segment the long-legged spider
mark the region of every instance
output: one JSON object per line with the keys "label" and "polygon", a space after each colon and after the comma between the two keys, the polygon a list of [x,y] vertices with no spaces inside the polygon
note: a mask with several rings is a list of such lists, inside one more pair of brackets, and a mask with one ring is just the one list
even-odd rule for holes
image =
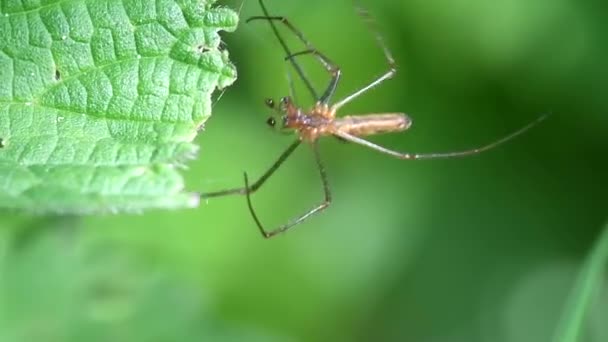
{"label": "long-legged spider", "polygon": [[[268,21],[273,32],[286,54],[285,60],[290,61],[296,72],[311,94],[317,101],[311,109],[305,110],[294,104],[291,96],[283,97],[277,107],[272,99],[266,99],[266,105],[280,114],[279,122],[272,117],[267,120],[268,125],[274,127],[278,124],[279,128],[295,131],[297,138],[279,157],[271,167],[254,183],[250,184],[246,171],[244,175],[244,187],[200,194],[203,199],[234,194],[245,195],[250,212],[261,233],[266,239],[284,232],[315,214],[327,208],[331,202],[331,195],[325,171],[318,152],[318,139],[325,136],[333,136],[346,141],[362,145],[397,158],[410,160],[459,157],[477,154],[494,148],[521,134],[545,119],[547,115],[541,116],[532,122],[504,137],[481,147],[460,151],[440,153],[426,153],[422,154],[397,152],[378,145],[362,138],[363,136],[407,130],[411,125],[411,119],[403,113],[387,113],[352,116],[336,117],[336,113],[341,107],[395,75],[396,67],[393,57],[382,37],[374,27],[374,23],[368,12],[357,6],[359,14],[366,22],[373,33],[377,44],[382,49],[389,67],[385,73],[365,86],[331,105],[330,103],[340,79],[341,73],[340,68],[310,43],[299,30],[283,16],[270,16],[262,0],[258,0],[264,15],[251,17],[246,21],[263,20]],[[324,190],[324,198],[322,202],[289,222],[269,231],[265,230],[253,208],[250,195],[259,189],[265,182],[283,163],[303,141],[311,145]],[[320,97],[294,57],[307,54],[313,55],[331,76],[328,86]],[[273,22],[280,22],[306,46],[305,50],[292,53]]]}

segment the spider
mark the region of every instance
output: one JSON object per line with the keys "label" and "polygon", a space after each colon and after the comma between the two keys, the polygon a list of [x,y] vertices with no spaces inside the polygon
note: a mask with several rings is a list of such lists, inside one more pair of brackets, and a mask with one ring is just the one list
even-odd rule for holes
{"label": "spider", "polygon": [[[358,12],[373,33],[377,44],[383,52],[388,65],[388,71],[361,88],[336,102],[330,103],[342,75],[340,68],[310,43],[304,36],[285,16],[270,16],[263,0],[259,0],[263,15],[250,17],[246,22],[263,20],[268,22],[275,36],[286,54],[285,60],[289,61],[300,78],[316,101],[311,109],[305,110],[295,104],[291,96],[284,96],[277,105],[271,98],[265,101],[265,105],[279,114],[279,121],[272,116],[266,121],[269,126],[281,129],[295,131],[297,138],[279,157],[271,167],[254,183],[250,184],[247,173],[244,173],[244,187],[200,194],[201,199],[236,194],[246,195],[249,210],[263,238],[270,238],[286,231],[328,207],[332,199],[325,170],[318,151],[318,141],[321,137],[333,136],[345,141],[361,145],[397,158],[409,160],[460,157],[477,154],[494,148],[523,133],[545,119],[547,115],[541,116],[532,122],[502,138],[483,146],[467,150],[442,153],[426,153],[422,154],[397,152],[368,141],[362,137],[375,134],[404,131],[411,127],[412,121],[408,116],[402,113],[389,113],[336,117],[337,111],[346,104],[392,77],[396,74],[396,65],[391,53],[380,34],[375,29],[373,20],[369,13],[360,6],[356,6]],[[266,230],[259,219],[252,205],[251,194],[258,190],[273,173],[277,170],[303,141],[311,146],[322,183],[324,194],[323,201],[294,219],[272,230]],[[331,78],[325,91],[319,96],[295,58],[304,55],[313,55],[329,74]],[[277,29],[275,22],[282,24],[304,44],[305,50],[292,53]]]}

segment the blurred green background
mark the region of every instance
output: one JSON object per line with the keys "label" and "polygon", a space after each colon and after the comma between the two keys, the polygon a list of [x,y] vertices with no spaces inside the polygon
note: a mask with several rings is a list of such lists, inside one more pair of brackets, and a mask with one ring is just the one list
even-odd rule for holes
{"label": "blurred green background", "polygon": [[[481,1],[477,0],[412,1],[362,1],[374,17],[399,66],[397,77],[343,108],[341,113],[406,112],[413,118],[413,127],[405,133],[372,137],[373,141],[396,150],[412,152],[440,152],[470,148],[495,140],[548,112],[553,116],[518,139],[484,154],[462,159],[403,161],[330,138],[320,144],[335,201],[329,209],[282,236],[266,241],[260,236],[241,197],[218,198],[202,203],[199,209],[84,218],[32,218],[2,214],[0,246],[0,341],[99,341],[547,341],[551,337],[578,270],[608,217],[606,193],[608,189],[608,106],[605,93],[608,83],[605,7],[600,1],[540,0]],[[223,35],[240,77],[215,105],[214,114],[198,138],[202,152],[186,172],[189,191],[213,191],[241,185],[245,169],[254,178],[264,172],[294,137],[275,133],[264,124],[270,112],[263,104],[264,98],[288,95],[287,65],[267,23],[243,23],[236,33]],[[287,16],[323,52],[342,67],[343,75],[335,100],[353,91],[387,70],[383,56],[349,0],[266,1],[271,13]],[[263,222],[271,227],[285,222],[323,198],[311,151],[304,145],[252,199]],[[584,341],[607,341],[608,291],[598,294],[585,328]],[[300,58],[320,90],[327,81],[327,74],[309,57]],[[241,11],[242,18],[261,14],[256,0],[223,2]],[[301,86],[297,86],[299,103],[305,107],[313,104]]]}

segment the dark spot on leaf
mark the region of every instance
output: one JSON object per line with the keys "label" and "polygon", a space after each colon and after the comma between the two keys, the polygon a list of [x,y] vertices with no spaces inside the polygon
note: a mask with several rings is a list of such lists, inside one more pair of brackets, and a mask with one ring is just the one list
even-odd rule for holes
{"label": "dark spot on leaf", "polygon": [[0,148],[6,147],[5,146],[5,144],[3,139],[1,137],[0,140]]}
{"label": "dark spot on leaf", "polygon": [[222,52],[226,49],[227,45],[222,41],[221,40],[218,46],[218,50],[221,52]]}
{"label": "dark spot on leaf", "polygon": [[209,51],[211,50],[207,47],[203,45],[199,45],[197,48],[200,53],[204,53]]}
{"label": "dark spot on leaf", "polygon": [[57,68],[55,71],[55,78],[58,82],[61,78],[61,74],[59,70]]}

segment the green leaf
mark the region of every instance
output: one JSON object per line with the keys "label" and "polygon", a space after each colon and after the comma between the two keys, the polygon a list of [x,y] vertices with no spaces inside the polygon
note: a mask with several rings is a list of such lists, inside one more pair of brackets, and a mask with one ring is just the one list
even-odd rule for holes
{"label": "green leaf", "polygon": [[228,86],[236,79],[236,70],[228,59],[228,53],[220,48],[219,30],[234,31],[238,21],[237,14],[228,9],[212,7],[213,0],[56,0],[38,1],[0,0],[0,15],[0,174],[0,207],[48,213],[84,213],[114,211],[136,211],[148,208],[194,207],[198,204],[197,196],[183,191],[184,184],[178,168],[196,155],[197,147],[191,142],[211,112],[211,94]]}
{"label": "green leaf", "polygon": [[578,277],[575,282],[574,287],[566,303],[565,308],[553,339],[554,342],[575,342],[581,340],[585,319],[594,303],[594,298],[600,289],[605,278],[605,272],[608,265],[608,223],[596,240],[595,244],[588,254]]}

